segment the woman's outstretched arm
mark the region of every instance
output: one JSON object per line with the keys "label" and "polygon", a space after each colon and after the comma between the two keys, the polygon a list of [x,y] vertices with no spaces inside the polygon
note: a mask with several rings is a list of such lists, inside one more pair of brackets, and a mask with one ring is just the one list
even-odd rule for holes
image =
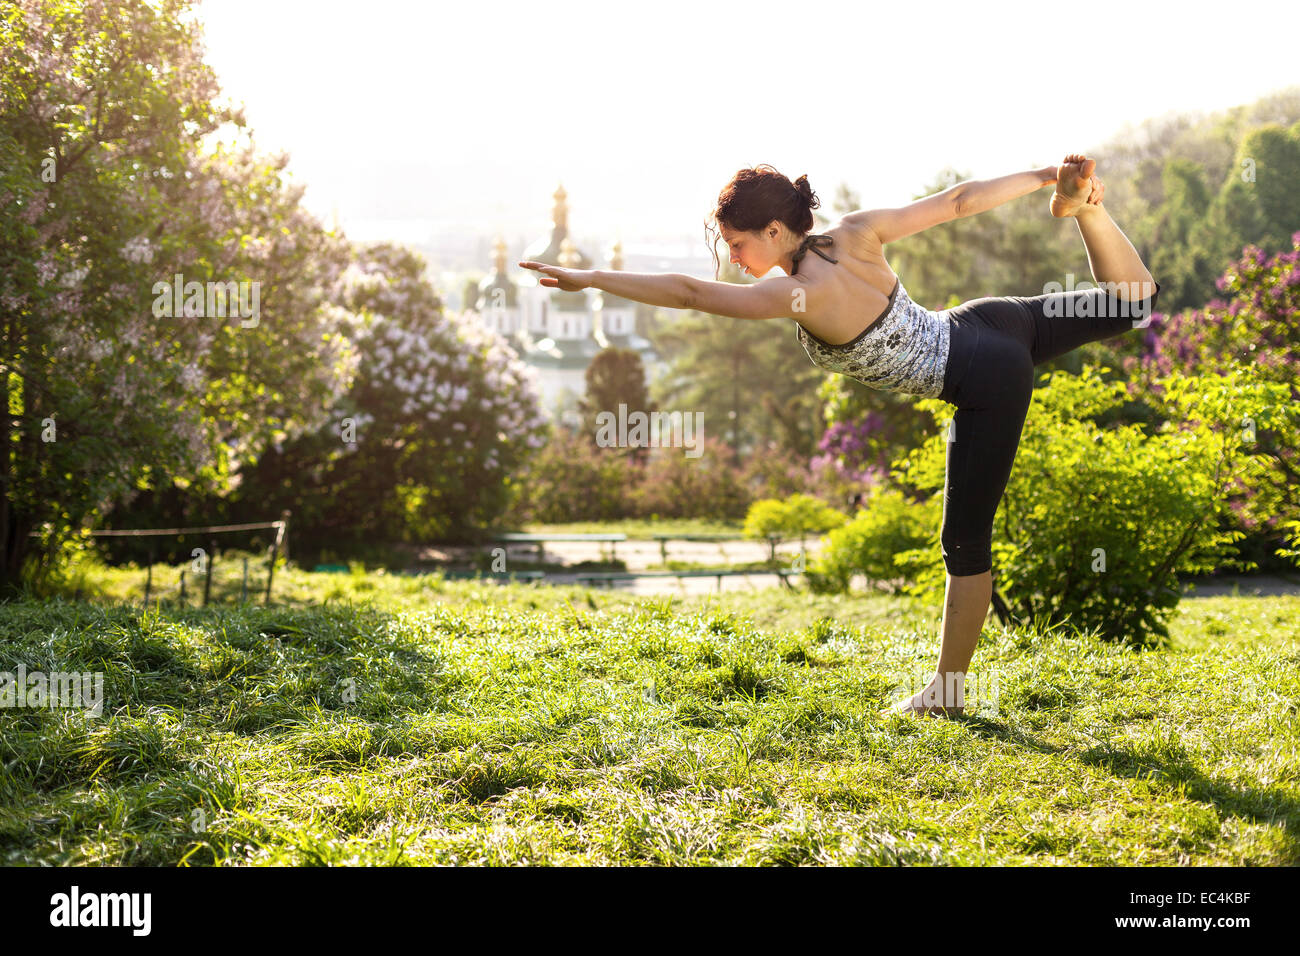
{"label": "woman's outstretched arm", "polygon": [[679,273],[633,273],[620,270],[576,270],[530,261],[520,261],[519,266],[543,273],[540,284],[565,291],[575,291],[592,287],[632,300],[663,307],[698,311],[735,318],[760,319],[790,316],[794,313],[807,311],[802,280],[790,277],[776,277],[749,284],[739,284],[705,280]]}
{"label": "woman's outstretched arm", "polygon": [[986,180],[969,180],[955,186],[958,217],[965,217],[986,211],[1011,200],[1035,191],[1045,186],[1054,184],[1057,180],[1057,166],[1049,166]]}
{"label": "woman's outstretched arm", "polygon": [[632,300],[656,306],[679,309],[691,308],[692,288],[692,278],[684,274],[674,273],[637,273],[618,270],[591,270],[591,287]]}
{"label": "woman's outstretched arm", "polygon": [[691,288],[692,278],[683,274],[673,273],[660,274],[597,270],[580,270],[546,264],[530,260],[519,261],[519,266],[543,273],[539,281],[541,285],[566,291],[576,291],[592,287],[639,302],[662,307],[682,309],[689,308],[693,293]]}

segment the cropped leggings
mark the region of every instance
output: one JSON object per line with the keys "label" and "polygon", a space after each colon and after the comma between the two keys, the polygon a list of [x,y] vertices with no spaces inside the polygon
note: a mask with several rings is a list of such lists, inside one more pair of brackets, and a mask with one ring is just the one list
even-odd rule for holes
{"label": "cropped leggings", "polygon": [[1159,284],[1147,299],[1128,302],[1101,288],[1052,293],[1030,297],[989,297],[972,300],[941,313],[950,321],[950,350],[940,399],[955,406],[953,433],[947,443],[941,546],[946,570],[955,577],[979,574],[992,570],[991,548],[994,517],[1012,470],[1035,379],[1034,367],[1058,357],[1086,343],[1107,339],[1147,323],[1160,289]]}

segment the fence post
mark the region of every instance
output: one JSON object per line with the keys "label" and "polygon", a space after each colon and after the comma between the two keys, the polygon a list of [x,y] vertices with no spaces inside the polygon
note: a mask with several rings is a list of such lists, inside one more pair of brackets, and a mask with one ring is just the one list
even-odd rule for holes
{"label": "fence post", "polygon": [[180,572],[179,589],[179,601],[182,606],[185,606],[186,602],[186,591],[185,578],[186,572],[183,567]]}
{"label": "fence post", "polygon": [[215,560],[217,543],[215,539],[210,540],[210,546],[208,554],[206,572],[204,581],[203,606],[206,607],[209,602],[213,568]]}
{"label": "fence post", "polygon": [[152,568],[155,562],[156,552],[156,541],[151,541],[149,550],[148,567],[145,587],[144,608],[147,609],[151,592],[152,572]]}
{"label": "fence post", "polygon": [[275,546],[273,543],[268,550],[268,577],[264,597],[264,605],[269,604],[272,587],[274,570],[277,555]]}
{"label": "fence post", "polygon": [[287,522],[283,520],[276,527],[276,534],[270,549],[270,558],[264,604],[269,604],[272,589],[273,577],[278,551],[285,533]]}
{"label": "fence post", "polygon": [[246,601],[248,577],[248,559],[246,556],[243,560],[243,576],[242,580],[240,601],[241,607]]}

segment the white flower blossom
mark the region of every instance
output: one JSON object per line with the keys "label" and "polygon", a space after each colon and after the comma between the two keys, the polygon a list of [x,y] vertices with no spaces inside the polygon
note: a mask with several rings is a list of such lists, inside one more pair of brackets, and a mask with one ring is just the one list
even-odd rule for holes
{"label": "white flower blossom", "polygon": [[125,243],[122,249],[122,256],[127,262],[148,264],[153,262],[155,251],[147,236],[138,236]]}

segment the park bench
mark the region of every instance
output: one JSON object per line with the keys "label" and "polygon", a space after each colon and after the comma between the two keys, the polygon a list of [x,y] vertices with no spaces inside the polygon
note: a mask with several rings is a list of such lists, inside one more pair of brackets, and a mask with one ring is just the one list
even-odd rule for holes
{"label": "park bench", "polygon": [[[707,542],[746,541],[756,540],[739,534],[713,533],[705,533],[685,535],[680,534],[658,533],[651,536],[654,540],[659,541],[662,559],[666,563],[668,559],[667,548],[667,541]],[[779,535],[767,535],[770,551],[770,559],[776,561],[775,547],[783,538]]]}
{"label": "park bench", "polygon": [[494,536],[494,540],[505,543],[531,543],[537,545],[537,560],[541,562],[544,552],[544,544],[548,542],[594,542],[609,543],[609,561],[614,559],[614,547],[616,543],[628,540],[625,533],[561,534],[538,534],[508,533]]}
{"label": "park bench", "polygon": [[610,585],[615,582],[633,580],[638,578],[687,577],[716,577],[718,581],[718,591],[722,591],[722,577],[755,574],[777,574],[784,586],[790,587],[788,577],[804,573],[790,569],[760,570],[753,571],[737,570],[694,569],[696,570],[627,572],[590,572],[577,575],[576,580],[578,584],[588,583],[593,584]]}
{"label": "park bench", "polygon": [[416,576],[441,573],[448,580],[468,580],[472,579],[493,580],[512,580],[535,581],[544,579],[546,575],[544,571],[530,570],[491,573],[474,570],[443,570],[430,572],[424,571],[403,571],[402,574]]}

